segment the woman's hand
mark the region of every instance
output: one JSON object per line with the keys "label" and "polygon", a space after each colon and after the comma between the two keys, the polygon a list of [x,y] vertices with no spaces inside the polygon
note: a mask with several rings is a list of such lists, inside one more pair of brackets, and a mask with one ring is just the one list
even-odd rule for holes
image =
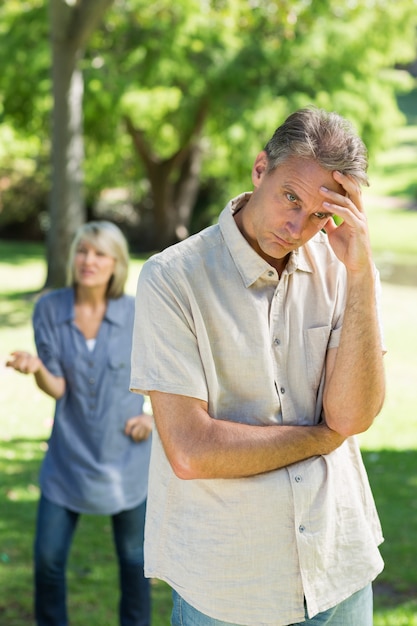
{"label": "woman's hand", "polygon": [[24,351],[15,351],[11,353],[11,357],[6,363],[6,367],[11,367],[16,370],[24,374],[36,374],[40,370],[42,363],[40,358],[29,353]]}
{"label": "woman's hand", "polygon": [[128,419],[125,425],[125,434],[130,437],[133,441],[137,442],[145,440],[149,437],[152,431],[153,425],[153,416],[142,414]]}
{"label": "woman's hand", "polygon": [[17,371],[26,374],[33,374],[37,385],[40,389],[53,398],[57,400],[65,394],[66,384],[64,377],[53,375],[44,365],[42,361],[39,357],[24,351],[13,351],[9,359],[6,363],[6,367],[11,367]]}

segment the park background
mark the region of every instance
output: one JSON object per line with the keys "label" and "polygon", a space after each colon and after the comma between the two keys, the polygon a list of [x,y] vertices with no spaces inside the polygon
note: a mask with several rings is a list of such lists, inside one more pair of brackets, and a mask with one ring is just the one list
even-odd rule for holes
{"label": "park background", "polygon": [[[3,367],[11,349],[34,349],[30,319],[34,301],[43,288],[62,282],[61,260],[76,224],[93,217],[106,217],[120,224],[131,242],[132,259],[127,290],[133,294],[141,265],[151,252],[212,222],[231,195],[250,188],[250,164],[265,140],[291,109],[311,103],[337,110],[353,122],[369,146],[371,187],[364,190],[375,260],[383,282],[382,302],[388,390],[385,405],[372,428],[359,438],[386,539],[381,548],[387,566],[375,584],[375,626],[417,626],[417,359],[417,91],[415,75],[417,4],[412,0],[401,2],[316,0],[312,2],[179,0],[173,8],[170,2],[63,0],[21,2],[6,0],[0,10],[0,191],[0,625],[25,626],[32,623],[32,542],[38,494],[37,476],[51,427],[53,402],[36,389],[33,380]],[[68,572],[70,613],[72,626],[109,626],[116,623],[117,573],[108,518],[83,516],[73,545]],[[84,81],[79,134],[54,137],[50,122],[62,89],[49,75],[55,56],[72,57],[74,32],[81,32],[69,78]],[[171,594],[165,584],[153,580],[153,625],[168,626]],[[158,186],[166,191],[157,222]],[[59,128],[74,127],[72,116],[60,119]],[[50,157],[58,152],[72,157],[65,162]],[[76,31],[83,15],[90,28]],[[167,214],[166,197],[176,211]]]}

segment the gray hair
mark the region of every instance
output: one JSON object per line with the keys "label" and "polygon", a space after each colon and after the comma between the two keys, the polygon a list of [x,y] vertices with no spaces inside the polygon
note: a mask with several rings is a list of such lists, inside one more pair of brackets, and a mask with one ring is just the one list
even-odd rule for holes
{"label": "gray hair", "polygon": [[272,171],[290,157],[296,157],[315,160],[322,167],[331,171],[338,170],[346,175],[350,175],[359,183],[365,185],[369,184],[367,173],[368,162],[367,155],[367,149],[349,121],[336,113],[312,107],[307,107],[292,113],[276,131],[264,148],[268,159],[268,172]]}
{"label": "gray hair", "polygon": [[77,249],[81,241],[88,242],[102,252],[114,258],[116,262],[114,272],[108,284],[107,291],[107,297],[111,299],[116,299],[123,295],[128,272],[129,257],[128,246],[126,239],[120,229],[114,224],[108,221],[89,221],[79,228],[71,244],[67,268],[67,285],[75,287],[76,283],[75,276],[74,260]]}

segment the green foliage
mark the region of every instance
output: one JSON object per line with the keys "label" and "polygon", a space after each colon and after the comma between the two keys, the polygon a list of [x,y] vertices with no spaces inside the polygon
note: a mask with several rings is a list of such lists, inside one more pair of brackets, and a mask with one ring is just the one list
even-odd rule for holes
{"label": "green foliage", "polygon": [[51,105],[50,60],[47,3],[42,0],[19,2],[15,0],[5,0],[0,7],[0,63],[2,70],[0,77],[0,103],[1,119],[8,121],[27,134],[35,135],[41,133],[46,139],[49,128],[48,118]]}
{"label": "green foliage", "polygon": [[39,237],[41,230],[41,219],[42,214],[46,216],[49,187],[49,164],[38,136],[30,136],[26,137],[23,132],[18,132],[5,123],[0,129],[0,227],[6,232],[10,224],[14,225],[14,232],[21,230],[20,234],[28,238]]}
{"label": "green foliage", "polygon": [[[162,157],[175,150],[182,137],[188,133],[203,99],[209,103],[210,114],[206,128],[207,144],[206,173],[210,176],[220,161],[231,179],[254,157],[246,147],[264,142],[283,116],[295,107],[311,103],[335,109],[351,118],[371,146],[380,141],[387,119],[394,120],[396,107],[393,95],[399,82],[388,70],[395,62],[413,59],[416,17],[410,2],[400,2],[391,8],[378,1],[347,3],[331,0],[309,3],[302,1],[289,3],[273,1],[267,3],[239,1],[229,3],[183,0],[172,5],[164,2],[150,3],[140,0],[116,3],[108,15],[104,29],[94,35],[84,64],[88,90],[88,75],[95,73],[96,88],[101,81],[102,89],[95,92],[106,97],[112,91],[119,96],[119,113],[132,112],[151,141],[156,153]],[[94,114],[93,105],[85,125],[99,124],[104,134],[109,127],[107,121]]]}
{"label": "green foliage", "polygon": [[49,75],[50,60],[49,53],[47,11],[44,0],[34,0],[30,2],[21,2],[8,0],[0,5],[0,63],[2,70],[0,77],[0,228],[13,223],[23,225],[25,237],[40,236],[39,212],[46,210],[47,203],[49,166],[48,162],[49,150],[49,114],[51,103],[51,87]]}
{"label": "green foliage", "polygon": [[[396,105],[395,94],[409,88],[409,75],[393,69],[396,64],[412,60],[415,55],[417,0],[397,0],[394,4],[381,0],[356,0],[348,3],[343,0],[267,0],[178,0],[174,3],[163,0],[116,0],[106,15],[102,26],[93,33],[81,62],[85,80],[84,112],[85,116],[86,192],[90,204],[104,187],[128,187],[138,201],[147,193],[143,170],[135,155],[122,118],[127,112],[144,133],[157,158],[164,159],[171,156],[192,131],[202,106],[208,110],[204,130],[204,163],[201,176],[202,186],[218,192],[215,200],[204,194],[215,214],[230,195],[249,187],[249,170],[254,157],[276,127],[292,109],[309,104],[337,110],[353,122],[373,153],[385,145],[385,130],[403,122]],[[0,9],[0,120],[6,121],[27,137],[37,137],[40,154],[48,153],[51,102],[50,61],[47,4],[42,0],[27,2],[5,0]]]}

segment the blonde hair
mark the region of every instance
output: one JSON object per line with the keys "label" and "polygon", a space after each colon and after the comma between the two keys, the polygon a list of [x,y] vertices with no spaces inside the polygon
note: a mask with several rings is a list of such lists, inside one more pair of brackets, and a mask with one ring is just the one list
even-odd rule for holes
{"label": "blonde hair", "polygon": [[67,267],[67,286],[76,287],[74,261],[76,252],[81,240],[89,243],[105,254],[115,258],[115,267],[114,272],[108,283],[107,293],[107,297],[111,299],[116,299],[123,295],[127,277],[129,260],[128,244],[121,230],[114,224],[108,221],[89,221],[78,229],[70,247],[69,257]]}

